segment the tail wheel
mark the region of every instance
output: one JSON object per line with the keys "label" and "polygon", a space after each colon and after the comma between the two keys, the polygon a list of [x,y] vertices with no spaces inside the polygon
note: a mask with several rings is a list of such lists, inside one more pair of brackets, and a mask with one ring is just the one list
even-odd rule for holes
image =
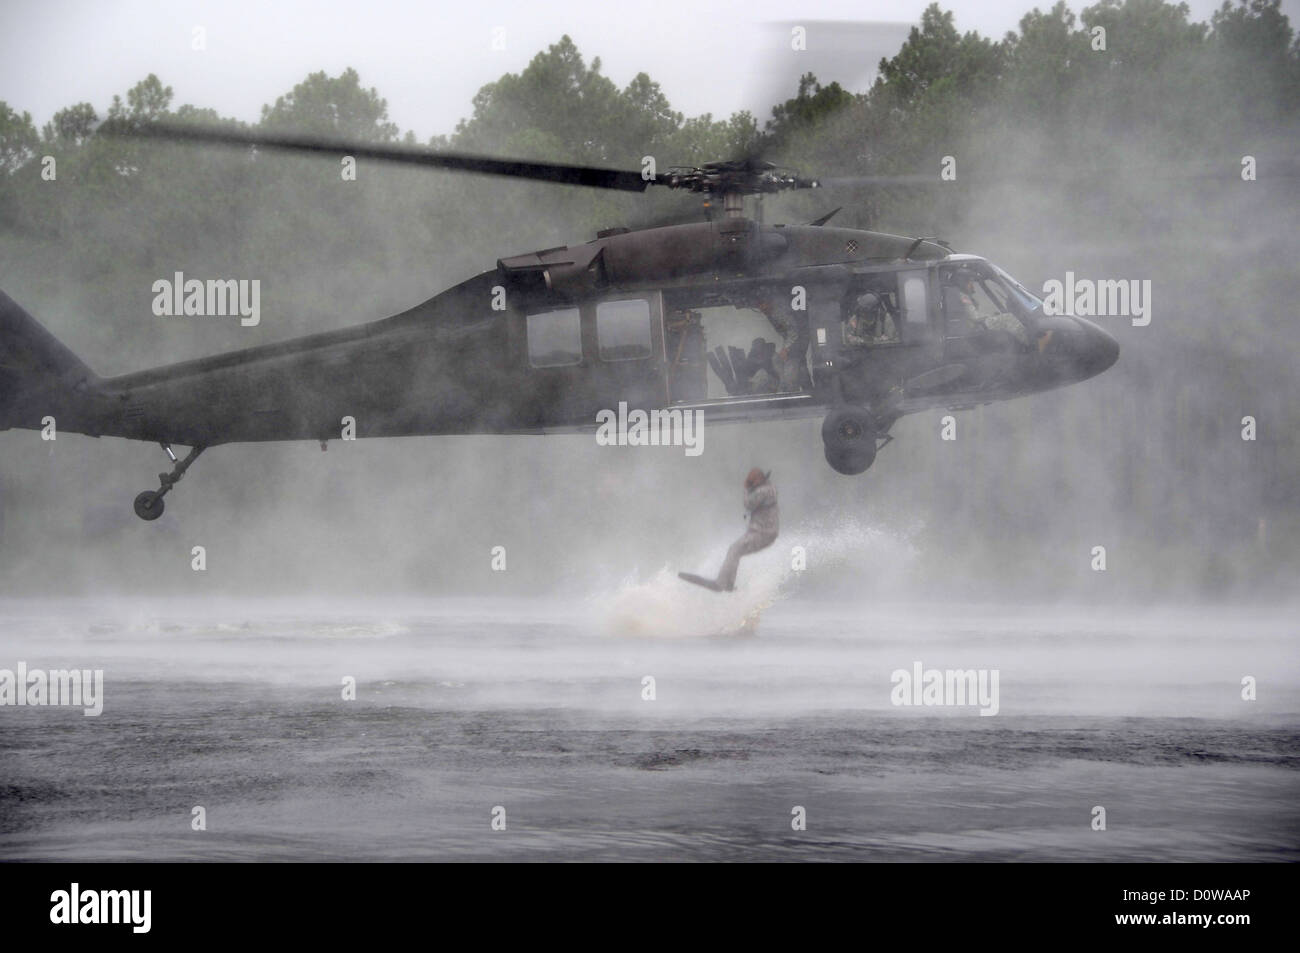
{"label": "tail wheel", "polygon": [[145,521],[152,521],[157,519],[164,513],[165,502],[162,496],[154,491],[144,491],[137,495],[133,504],[136,515]]}

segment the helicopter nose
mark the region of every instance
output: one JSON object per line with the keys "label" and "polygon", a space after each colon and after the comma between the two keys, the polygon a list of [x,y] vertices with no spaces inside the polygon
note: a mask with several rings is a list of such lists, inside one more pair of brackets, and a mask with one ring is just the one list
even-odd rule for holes
{"label": "helicopter nose", "polygon": [[1073,319],[1080,327],[1083,333],[1076,337],[1074,349],[1075,362],[1080,380],[1090,378],[1103,372],[1109,368],[1117,361],[1120,350],[1118,341],[1108,332],[1087,320],[1077,317]]}

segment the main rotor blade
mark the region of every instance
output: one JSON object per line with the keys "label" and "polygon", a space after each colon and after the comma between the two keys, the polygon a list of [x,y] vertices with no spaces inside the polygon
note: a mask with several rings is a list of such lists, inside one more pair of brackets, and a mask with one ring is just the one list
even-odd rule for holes
{"label": "main rotor blade", "polygon": [[454,171],[476,173],[631,192],[644,192],[650,183],[640,173],[568,164],[496,158],[456,152],[436,152],[412,147],[356,143],[304,135],[270,133],[165,123],[154,123],[121,130],[121,134],[141,138],[273,149],[292,152],[340,155]]}
{"label": "main rotor blade", "polygon": [[821,178],[816,179],[818,188],[826,188],[864,186],[936,185],[948,184],[942,181],[939,175],[935,174],[890,174]]}

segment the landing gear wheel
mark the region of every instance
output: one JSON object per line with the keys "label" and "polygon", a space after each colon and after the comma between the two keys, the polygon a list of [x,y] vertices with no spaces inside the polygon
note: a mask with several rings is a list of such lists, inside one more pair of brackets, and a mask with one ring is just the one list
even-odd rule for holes
{"label": "landing gear wheel", "polygon": [[146,521],[152,521],[157,519],[164,513],[165,502],[162,496],[155,491],[142,491],[134,500],[134,510],[137,516]]}
{"label": "landing gear wheel", "polygon": [[160,445],[175,465],[170,473],[159,474],[159,490],[141,492],[134,500],[134,511],[142,520],[151,521],[158,519],[164,512],[164,498],[180,480],[191,465],[206,448],[204,444],[195,444],[183,460],[178,460],[168,443],[163,442]]}
{"label": "landing gear wheel", "polygon": [[841,451],[833,451],[829,448],[825,449],[825,457],[828,463],[836,472],[846,475],[857,475],[868,470],[874,461],[874,450],[867,453],[848,453]]}
{"label": "landing gear wheel", "polygon": [[859,407],[843,406],[832,410],[823,422],[822,431],[826,461],[838,472],[848,475],[856,475],[868,469],[875,460],[877,445],[877,432],[874,419],[868,411]]}

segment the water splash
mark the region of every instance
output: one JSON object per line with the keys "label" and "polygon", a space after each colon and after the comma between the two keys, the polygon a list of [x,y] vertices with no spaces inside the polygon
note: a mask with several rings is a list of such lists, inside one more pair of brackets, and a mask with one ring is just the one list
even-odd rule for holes
{"label": "water splash", "polygon": [[[624,637],[675,638],[755,636],[763,612],[792,595],[802,580],[851,563],[867,577],[883,581],[900,572],[916,553],[907,537],[877,529],[853,519],[833,522],[809,521],[786,530],[771,547],[742,559],[735,592],[717,593],[684,582],[676,576],[679,569],[711,574],[725,557],[725,547],[716,547],[687,566],[666,565],[643,581],[635,572],[623,580],[611,594],[594,596],[588,601],[606,633]],[[802,547],[806,558],[806,570],[793,569],[795,546]]]}

